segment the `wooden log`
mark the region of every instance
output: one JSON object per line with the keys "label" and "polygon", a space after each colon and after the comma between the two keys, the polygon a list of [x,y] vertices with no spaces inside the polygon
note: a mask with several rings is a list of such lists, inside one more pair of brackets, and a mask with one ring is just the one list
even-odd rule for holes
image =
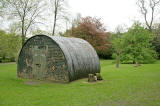
{"label": "wooden log", "polygon": [[97,80],[103,80],[100,74],[101,73],[96,73],[95,75],[97,78]]}
{"label": "wooden log", "polygon": [[88,82],[95,82],[96,80],[94,74],[88,74]]}

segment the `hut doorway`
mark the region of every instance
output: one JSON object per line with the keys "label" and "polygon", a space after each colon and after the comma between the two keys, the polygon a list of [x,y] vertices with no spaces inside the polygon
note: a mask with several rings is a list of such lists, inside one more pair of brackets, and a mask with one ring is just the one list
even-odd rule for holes
{"label": "hut doorway", "polygon": [[39,79],[44,79],[45,75],[45,71],[46,61],[46,53],[45,55],[46,50],[44,46],[34,46],[33,51],[33,63],[34,61],[33,66],[34,64],[33,68],[33,72],[32,73],[34,78]]}

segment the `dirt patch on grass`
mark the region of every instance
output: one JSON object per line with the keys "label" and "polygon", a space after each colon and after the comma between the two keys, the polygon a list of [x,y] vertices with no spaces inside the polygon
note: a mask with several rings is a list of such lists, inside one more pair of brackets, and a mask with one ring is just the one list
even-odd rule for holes
{"label": "dirt patch on grass", "polygon": [[38,81],[26,81],[25,84],[30,85],[37,85],[41,83]]}
{"label": "dirt patch on grass", "polygon": [[16,62],[8,62],[4,63],[0,63],[0,65],[9,64],[16,64]]}
{"label": "dirt patch on grass", "polygon": [[90,82],[86,81],[85,81],[81,83],[92,84],[103,83],[107,81],[103,80],[99,80],[101,81]]}

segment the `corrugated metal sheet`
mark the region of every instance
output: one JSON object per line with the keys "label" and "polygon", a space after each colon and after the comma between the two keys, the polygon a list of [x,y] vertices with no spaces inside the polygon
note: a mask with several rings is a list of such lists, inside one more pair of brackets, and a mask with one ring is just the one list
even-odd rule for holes
{"label": "corrugated metal sheet", "polygon": [[67,60],[68,67],[70,72],[70,80],[73,80],[78,79],[82,77],[87,77],[89,73],[93,73],[92,74],[96,73],[100,73],[100,65],[98,56],[96,52],[92,46],[86,41],[78,38],[71,38],[56,36],[49,36],[56,42],[57,42],[64,53]]}

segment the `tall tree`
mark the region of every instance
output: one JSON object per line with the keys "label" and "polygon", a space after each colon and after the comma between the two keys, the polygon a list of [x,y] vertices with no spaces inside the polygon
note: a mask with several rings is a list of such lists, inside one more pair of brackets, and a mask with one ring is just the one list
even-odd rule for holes
{"label": "tall tree", "polygon": [[[123,42],[123,30],[124,30],[122,26],[118,26],[116,29],[116,33],[114,34],[112,34],[112,39],[111,37],[113,50],[115,52],[116,58],[116,68],[119,68],[120,59],[120,55],[123,48],[124,47]],[[113,54],[114,56],[114,53]]]}
{"label": "tall tree", "polygon": [[155,13],[156,9],[160,3],[160,0],[138,0],[137,3],[137,4],[141,11],[142,16],[143,15],[145,22],[145,23],[147,27],[150,32],[152,31],[153,22],[155,17]]}
{"label": "tall tree", "polygon": [[150,63],[154,62],[157,58],[157,54],[154,49],[154,48],[151,43],[151,42],[153,39],[153,35],[147,30],[138,23],[136,23],[130,28],[129,28],[128,32],[124,34],[124,38],[123,36],[124,42],[124,47],[121,52],[121,59],[120,59],[122,63],[134,63],[139,66],[140,63]]}
{"label": "tall tree", "polygon": [[27,33],[31,27],[33,25],[39,22],[36,20],[40,20],[38,18],[42,17],[41,16],[41,14],[44,10],[43,9],[45,5],[45,2],[43,2],[40,0],[4,0],[4,1],[7,5],[6,4],[5,11],[8,16],[9,14],[9,18],[15,20],[13,21],[18,21],[19,24],[20,22],[21,33],[22,41],[22,45],[24,44],[26,39]]}
{"label": "tall tree", "polygon": [[58,20],[63,18],[66,19],[66,16],[64,16],[65,12],[65,8],[66,2],[65,0],[50,0],[51,2],[51,7],[53,8],[54,20],[52,32],[53,37],[55,35],[55,31],[57,24],[57,22]]}

